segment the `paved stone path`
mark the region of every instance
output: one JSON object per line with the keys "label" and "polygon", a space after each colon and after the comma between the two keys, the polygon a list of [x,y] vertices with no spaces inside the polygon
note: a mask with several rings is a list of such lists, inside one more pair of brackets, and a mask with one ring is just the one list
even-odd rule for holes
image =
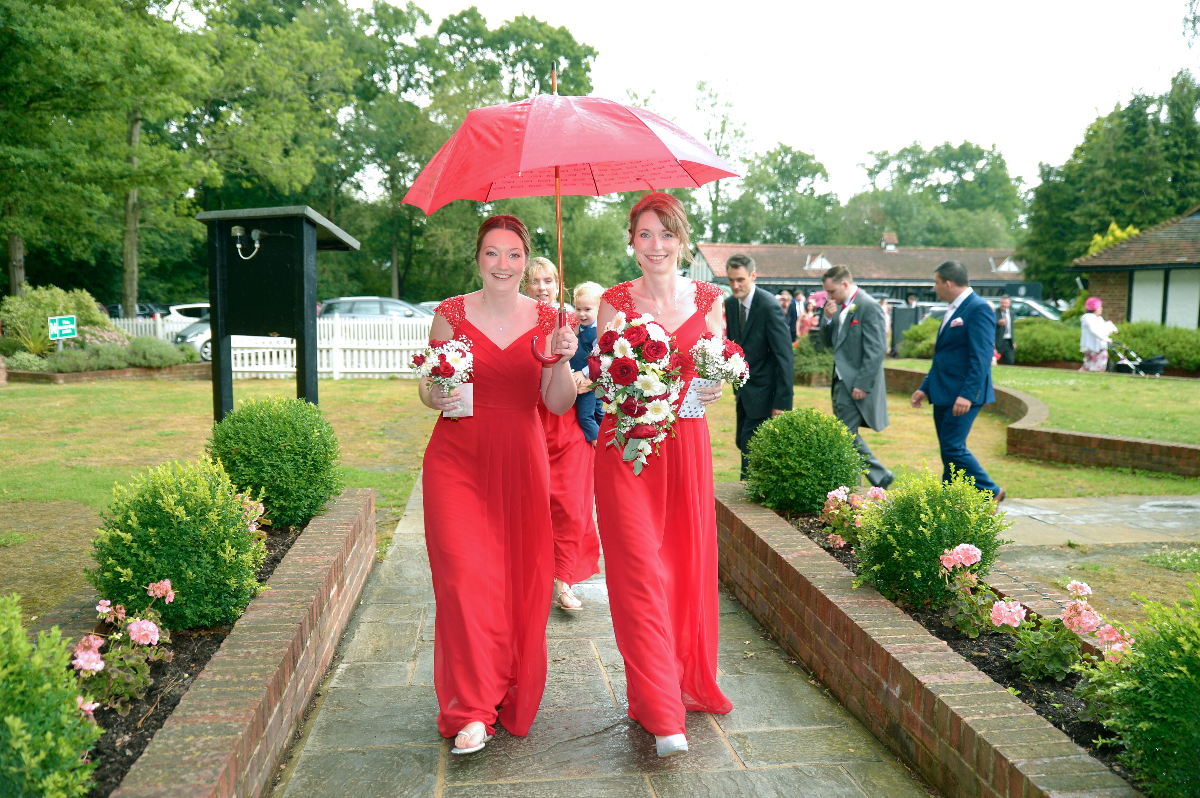
{"label": "paved stone path", "polygon": [[1200,496],[1126,496],[1096,498],[1010,499],[1001,504],[1013,526],[1005,533],[1017,545],[1050,546],[1064,545],[1069,541],[1089,544],[1154,542],[1163,543],[1200,541]]}
{"label": "paved stone path", "polygon": [[528,738],[513,738],[501,729],[483,752],[465,757],[452,756],[434,724],[437,707],[432,684],[433,596],[423,536],[420,488],[418,483],[385,561],[377,566],[341,646],[335,672],[274,796],[286,798],[360,798],[404,796],[523,798],[545,797],[804,796],[827,798],[922,798],[928,792],[866,731],[801,670],[792,665],[738,603],[723,594],[719,682],[736,707],[728,716],[688,713],[689,753],[660,761],[655,755],[653,738],[627,717],[622,659],[616,648],[602,576],[591,580],[577,591],[587,608],[579,614],[552,611],[548,629],[550,666],[547,688],[539,715]]}

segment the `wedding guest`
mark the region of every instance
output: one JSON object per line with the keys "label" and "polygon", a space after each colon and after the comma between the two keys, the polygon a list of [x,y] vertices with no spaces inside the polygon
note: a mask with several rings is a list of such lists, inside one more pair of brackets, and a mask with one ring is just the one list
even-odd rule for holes
{"label": "wedding guest", "polygon": [[1103,318],[1103,310],[1102,301],[1097,297],[1089,297],[1084,304],[1086,312],[1080,317],[1081,325],[1081,342],[1080,347],[1084,360],[1081,371],[1102,372],[1107,371],[1108,350],[1112,337],[1117,331],[1116,325]]}
{"label": "wedding guest", "polygon": [[995,312],[996,320],[995,348],[1000,356],[1000,362],[1006,365],[1013,365],[1015,361],[1015,351],[1013,317],[1011,309],[1011,297],[1002,294],[999,301],[999,306]]}
{"label": "wedding guest", "polygon": [[[549,468],[537,407],[542,402],[553,415],[571,410],[576,394],[569,363],[578,346],[571,327],[557,328],[557,312],[548,305],[522,296],[519,291],[531,245],[526,227],[514,216],[493,216],[480,225],[476,243],[476,262],[482,282],[481,290],[440,303],[430,332],[432,340],[467,339],[473,354],[473,415],[438,419],[423,459],[425,533],[436,604],[433,678],[439,706],[437,725],[442,736],[455,738],[452,754],[466,754],[482,749],[499,721],[513,735],[525,736],[536,715],[545,686],[547,662],[546,625],[550,606],[547,600],[553,572]],[[448,393],[424,380],[419,389],[421,402],[438,411],[456,411],[465,397],[460,388]],[[546,369],[530,355],[530,339],[537,334],[547,339],[545,353],[563,356],[557,364]]]}
{"label": "wedding guest", "polygon": [[799,317],[798,322],[798,335],[802,338],[808,336],[810,331],[815,328],[818,324],[815,305],[812,299],[808,298],[805,302],[805,306],[803,312]]}
{"label": "wedding guest", "polygon": [[779,301],[785,317],[785,323],[788,329],[792,342],[796,342],[798,323],[799,309],[790,292],[785,289],[779,295]]}
{"label": "wedding guest", "polygon": [[[707,419],[677,419],[660,449],[637,476],[618,447],[606,445],[615,437],[615,417],[606,413],[596,450],[596,499],[616,641],[625,663],[629,715],[655,736],[659,757],[686,751],[685,711],[726,713],[733,708],[716,681],[718,634],[717,546],[711,446]],[[681,202],[669,194],[653,192],[642,198],[630,211],[628,235],[642,276],[605,291],[597,324],[603,330],[619,311],[631,316],[650,314],[675,339],[684,381],[690,382],[696,373],[690,350],[706,332],[722,335],[723,317],[718,286],[681,277],[679,259],[691,261],[688,218]],[[694,392],[699,402],[706,405],[721,399],[719,387]],[[777,304],[772,302],[775,314],[783,316]]]}
{"label": "wedding guest", "polygon": [[[595,395],[591,387],[593,380],[586,370],[587,360],[597,340],[597,317],[604,289],[600,284],[591,281],[579,284],[572,293],[576,317],[580,323],[579,334],[579,348],[572,362],[572,369],[576,379],[579,397],[576,401],[576,412],[586,440],[594,446],[603,416],[603,404]],[[590,405],[592,409],[590,413],[586,408]]]}
{"label": "wedding guest", "polygon": [[[553,603],[564,611],[580,611],[583,605],[570,587],[599,572],[599,543],[593,517],[593,466],[594,446],[587,441],[585,425],[589,419],[581,419],[579,413],[580,388],[580,373],[591,349],[580,345],[571,364],[573,389],[577,396],[575,406],[562,415],[555,415],[541,402],[538,407],[544,432],[550,466],[550,497],[553,526],[554,572]],[[525,290],[535,299],[557,307],[559,296],[556,267],[547,258],[535,257],[530,260],[525,279]],[[590,487],[580,491],[581,484],[586,484]],[[586,411],[594,414],[594,404]]]}

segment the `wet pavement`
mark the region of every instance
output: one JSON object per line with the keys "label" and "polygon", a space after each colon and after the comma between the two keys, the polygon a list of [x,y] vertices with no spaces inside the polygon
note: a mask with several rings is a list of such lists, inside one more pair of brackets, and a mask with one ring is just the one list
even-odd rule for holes
{"label": "wet pavement", "polygon": [[1069,543],[1099,544],[1120,543],[1168,543],[1200,541],[1200,496],[1126,497],[1079,498],[1010,499],[1001,504],[1006,516],[1014,524],[1005,534],[1018,546],[1060,546]]}
{"label": "wet pavement", "polygon": [[434,604],[421,515],[421,486],[418,482],[385,561],[376,567],[340,648],[336,667],[273,795],[284,798],[404,796],[524,798],[551,797],[798,796],[862,798],[920,798],[929,794],[897,760],[802,670],[793,665],[738,603],[723,593],[718,679],[735,708],[728,716],[687,713],[688,753],[663,760],[656,758],[654,738],[626,716],[624,669],[614,638],[603,577],[595,577],[576,589],[586,609],[574,614],[552,609],[548,630],[549,676],[540,712],[527,738],[515,738],[501,729],[481,753],[453,757],[434,725],[437,707],[432,680]]}

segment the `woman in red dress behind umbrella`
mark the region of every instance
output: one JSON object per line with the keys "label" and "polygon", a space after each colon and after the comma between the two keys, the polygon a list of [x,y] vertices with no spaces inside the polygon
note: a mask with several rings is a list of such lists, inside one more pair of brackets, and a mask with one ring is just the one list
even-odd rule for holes
{"label": "woman in red dress behind umbrella", "polygon": [[[717,543],[710,439],[706,419],[676,419],[672,436],[662,442],[659,456],[653,456],[637,476],[617,446],[606,445],[614,438],[614,416],[607,413],[598,438],[595,467],[596,499],[616,641],[624,659],[630,716],[655,736],[660,757],[686,751],[685,710],[727,713],[733,708],[716,683],[718,628]],[[629,316],[649,314],[673,336],[683,364],[682,375],[687,382],[696,374],[689,350],[707,332],[723,335],[723,295],[715,285],[680,278],[677,261],[688,254],[688,221],[681,203],[669,194],[652,193],[637,203],[630,213],[629,237],[643,277],[606,290],[597,321],[602,331],[619,310]],[[720,387],[696,394],[703,405],[720,399]]]}
{"label": "woman in red dress behind umbrella", "polygon": [[[425,529],[436,603],[434,681],[439,703],[438,728],[444,737],[456,736],[454,754],[481,750],[498,720],[515,736],[527,735],[544,692],[547,665],[546,630],[553,570],[547,453],[538,412],[539,397],[552,413],[562,414],[573,407],[576,394],[569,363],[577,342],[570,326],[555,330],[556,310],[522,295],[519,289],[531,246],[528,230],[513,216],[496,216],[485,221],[478,232],[476,258],[483,285],[481,291],[448,299],[439,305],[431,330],[433,340],[469,339],[473,355],[473,415],[456,419],[439,417],[423,460],[423,480]],[[448,395],[424,382],[419,389],[423,403],[437,411],[455,410],[463,398],[458,388]],[[547,352],[564,355],[557,365],[544,369],[530,354],[529,338],[540,334],[552,341]]]}

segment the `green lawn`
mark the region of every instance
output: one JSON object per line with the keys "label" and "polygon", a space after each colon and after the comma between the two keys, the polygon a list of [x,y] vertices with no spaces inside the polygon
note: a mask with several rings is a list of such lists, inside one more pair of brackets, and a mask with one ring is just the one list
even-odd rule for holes
{"label": "green lawn", "polygon": [[[993,378],[996,384],[1026,392],[1045,402],[1050,410],[1047,427],[1099,434],[1136,437],[1195,444],[1200,443],[1200,380],[1147,378],[1113,373],[1088,373],[1055,369],[998,366],[993,369]],[[887,360],[887,365],[928,371],[929,360]]]}

